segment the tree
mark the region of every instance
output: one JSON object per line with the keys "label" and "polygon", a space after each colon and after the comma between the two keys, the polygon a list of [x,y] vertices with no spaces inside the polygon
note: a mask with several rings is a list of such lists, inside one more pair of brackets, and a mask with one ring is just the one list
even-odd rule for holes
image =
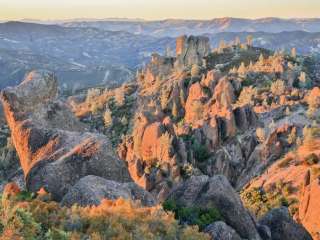
{"label": "tree", "polygon": [[262,53],[261,53],[259,57],[259,60],[258,61],[260,65],[263,65],[264,63],[265,58],[264,57]]}
{"label": "tree", "polygon": [[276,81],[272,83],[271,88],[271,92],[275,95],[279,96],[283,94],[285,91],[285,84],[283,80],[278,79],[277,81],[276,79]]}
{"label": "tree", "polygon": [[263,143],[266,139],[266,133],[264,129],[265,128],[257,128],[256,131],[256,135],[260,143]]}
{"label": "tree", "polygon": [[302,71],[300,74],[299,79],[299,81],[305,83],[306,81],[306,73]]}
{"label": "tree", "polygon": [[179,111],[176,103],[174,100],[172,110],[172,116],[175,118],[173,119],[178,119],[179,117]]}
{"label": "tree", "polygon": [[296,48],[292,48],[291,51],[291,57],[296,58],[297,57],[297,53]]}
{"label": "tree", "polygon": [[247,38],[247,46],[250,46],[250,48],[253,44],[253,36],[252,35],[248,35]]}
{"label": "tree", "polygon": [[239,75],[245,77],[247,70],[245,65],[243,61],[239,67],[238,72]]}
{"label": "tree", "polygon": [[291,112],[289,107],[286,107],[286,108],[285,112],[286,116],[290,116],[291,114]]}
{"label": "tree", "polygon": [[88,103],[92,101],[95,101],[93,100],[101,94],[101,93],[100,89],[94,88],[88,90],[86,98],[86,102],[88,102]]}
{"label": "tree", "polygon": [[218,51],[218,53],[223,53],[223,51],[227,46],[224,40],[221,40],[219,44]]}
{"label": "tree", "polygon": [[173,56],[172,51],[169,45],[166,47],[166,49],[165,56],[168,57],[172,57]]}
{"label": "tree", "polygon": [[115,93],[115,97],[114,95],[115,101],[117,106],[123,106],[125,102],[125,95],[123,89],[120,88],[116,90]]}
{"label": "tree", "polygon": [[183,90],[181,87],[179,96],[181,105],[184,107],[186,102],[186,98],[184,90]]}
{"label": "tree", "polygon": [[235,44],[236,46],[240,46],[241,45],[241,41],[239,37],[237,36],[235,39]]}
{"label": "tree", "polygon": [[248,105],[253,105],[254,103],[254,96],[257,95],[257,91],[254,87],[250,86],[251,87],[244,87],[240,94],[239,99],[238,97],[237,105],[241,106]]}
{"label": "tree", "polygon": [[112,126],[113,121],[112,116],[111,110],[108,108],[107,107],[103,117],[104,121],[105,128],[106,126],[107,128],[111,126]]}
{"label": "tree", "polygon": [[290,145],[294,144],[296,142],[297,138],[297,132],[295,127],[293,128],[292,129],[289,135],[288,134],[288,138],[287,140]]}
{"label": "tree", "polygon": [[197,77],[198,77],[200,73],[200,69],[199,65],[195,64],[193,64],[191,70],[191,76],[192,78]]}

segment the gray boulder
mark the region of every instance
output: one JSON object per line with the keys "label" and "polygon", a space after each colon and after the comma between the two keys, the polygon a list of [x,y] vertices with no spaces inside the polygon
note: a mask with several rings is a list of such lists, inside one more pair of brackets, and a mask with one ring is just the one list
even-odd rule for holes
{"label": "gray boulder", "polygon": [[217,221],[219,222],[215,222],[206,227],[207,228],[203,231],[209,234],[212,238],[214,240],[241,240],[241,237],[237,234],[235,230],[223,222],[221,221]]}
{"label": "gray boulder", "polygon": [[102,199],[106,199],[113,200],[120,198],[137,201],[140,201],[142,205],[147,206],[153,206],[156,202],[152,195],[134,183],[121,183],[105,179],[100,177],[94,176],[86,176],[78,181],[68,192],[63,198],[61,204],[69,207],[75,204],[82,206],[99,205]]}
{"label": "gray boulder", "polygon": [[311,236],[306,230],[303,226],[295,222],[289,214],[288,208],[282,207],[280,208],[274,209],[270,211],[258,221],[260,225],[265,225],[269,227],[271,231],[271,239],[274,240],[312,240]]}
{"label": "gray boulder", "polygon": [[200,206],[204,208],[209,208],[214,207],[219,210],[220,213],[226,224],[235,230],[241,238],[254,240],[255,239],[259,240],[261,239],[256,229],[256,224],[254,220],[242,203],[238,195],[224,176],[217,175],[213,177],[203,176],[193,176],[187,180],[176,186],[167,198],[175,201],[183,206]]}

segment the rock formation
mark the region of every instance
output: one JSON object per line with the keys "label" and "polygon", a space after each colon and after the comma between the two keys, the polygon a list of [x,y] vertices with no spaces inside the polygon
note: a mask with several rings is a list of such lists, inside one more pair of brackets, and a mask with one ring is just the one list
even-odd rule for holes
{"label": "rock formation", "polygon": [[294,221],[289,214],[288,209],[283,207],[283,208],[274,209],[267,213],[263,218],[259,220],[259,224],[264,225],[270,228],[271,232],[271,240],[281,240],[285,239],[296,240],[312,240],[312,238],[310,234],[300,225],[295,222]]}
{"label": "rock formation", "polygon": [[218,222],[215,222],[206,227],[205,232],[209,234],[212,238],[214,240],[242,240],[240,236],[236,233],[237,232],[225,223],[221,221],[216,221]]}
{"label": "rock formation", "polygon": [[204,57],[210,53],[210,48],[209,39],[206,37],[184,36],[180,36],[182,37],[177,38],[176,51],[177,60],[176,65],[180,67],[184,66],[189,67],[195,64],[198,65],[202,65],[202,61],[203,57]]}
{"label": "rock formation", "polygon": [[260,237],[256,228],[256,223],[248,212],[243,206],[238,194],[234,191],[232,187],[224,176],[218,175],[211,178],[207,176],[194,176],[182,183],[172,190],[168,198],[177,202],[183,206],[201,206],[202,208],[213,207],[217,208],[222,216],[226,224],[235,230],[240,237],[246,239],[259,240]]}
{"label": "rock formation", "polygon": [[61,204],[70,207],[75,204],[82,206],[95,205],[99,205],[103,199],[115,200],[119,198],[136,201],[140,201],[142,205],[147,206],[151,206],[155,205],[156,201],[150,193],[143,189],[139,187],[133,182],[129,183],[121,183],[105,179],[100,177],[94,176],[86,176],[79,180],[74,186],[70,188],[66,195],[62,198]]}
{"label": "rock formation", "polygon": [[23,82],[16,87],[9,87],[3,90],[1,98],[3,105],[6,118],[12,133],[12,140],[19,156],[21,165],[24,172],[27,189],[31,191],[35,192],[44,187],[47,192],[51,193],[54,199],[60,200],[69,189],[73,185],[81,178],[87,175],[96,175],[108,179],[122,182],[130,181],[129,175],[124,163],[115,156],[111,148],[109,141],[102,135],[87,132],[86,127],[76,119],[66,105],[57,98],[58,92],[57,78],[52,73],[45,71],[34,71],[27,75]]}

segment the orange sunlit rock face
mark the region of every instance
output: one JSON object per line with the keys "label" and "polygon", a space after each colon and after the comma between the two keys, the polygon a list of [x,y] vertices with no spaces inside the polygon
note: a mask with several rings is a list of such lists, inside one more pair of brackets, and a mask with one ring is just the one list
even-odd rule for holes
{"label": "orange sunlit rock face", "polygon": [[36,192],[43,187],[57,199],[61,198],[65,194],[69,187],[75,183],[80,178],[89,174],[105,177],[109,179],[123,181],[129,181],[130,177],[125,166],[113,153],[109,142],[104,137],[94,134],[86,132],[85,126],[76,119],[68,108],[66,104],[57,99],[57,81],[55,77],[52,73],[43,71],[35,71],[30,73],[20,85],[14,88],[8,88],[3,91],[2,96],[2,101],[6,118],[12,134],[12,140],[19,156],[21,166],[24,172],[27,188],[32,191]]}

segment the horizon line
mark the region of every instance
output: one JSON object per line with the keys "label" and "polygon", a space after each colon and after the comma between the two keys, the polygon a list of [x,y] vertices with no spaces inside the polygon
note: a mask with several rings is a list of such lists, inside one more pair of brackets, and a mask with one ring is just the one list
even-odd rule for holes
{"label": "horizon line", "polygon": [[50,18],[46,19],[28,18],[3,19],[0,19],[0,22],[7,22],[18,21],[22,22],[31,21],[48,22],[61,21],[108,21],[106,20],[113,21],[134,21],[149,22],[166,21],[170,20],[181,21],[205,21],[220,20],[227,19],[250,20],[261,20],[268,19],[291,20],[309,20],[320,19],[320,16],[310,17],[281,17],[269,16],[256,18],[252,18],[236,17],[227,16],[225,17],[202,18],[162,18],[156,19],[136,18],[116,17],[94,18],[86,17],[80,18],[82,17],[72,18]]}

